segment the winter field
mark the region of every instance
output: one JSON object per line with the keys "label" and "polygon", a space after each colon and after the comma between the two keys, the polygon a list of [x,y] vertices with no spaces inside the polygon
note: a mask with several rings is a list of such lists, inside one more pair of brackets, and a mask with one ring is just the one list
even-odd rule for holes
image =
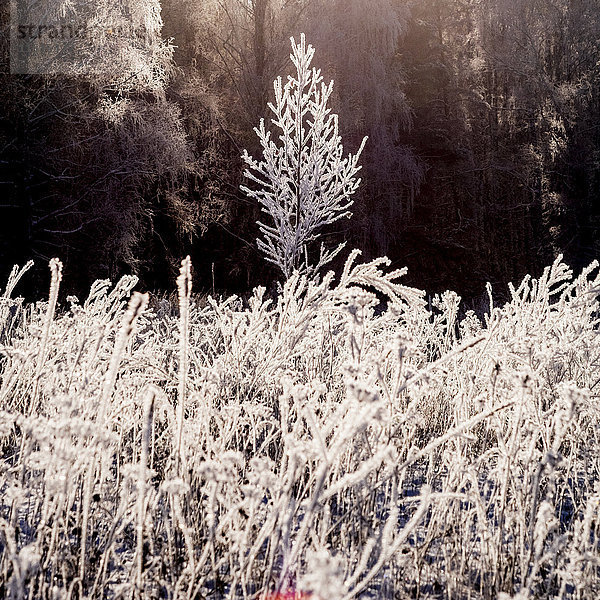
{"label": "winter field", "polygon": [[49,300],[29,305],[12,296],[21,273],[13,271],[0,303],[0,548],[0,586],[11,598],[259,598],[272,597],[337,599],[364,598],[596,598],[600,590],[600,442],[598,300],[600,281],[596,265],[575,276],[559,259],[537,280],[526,278],[503,307],[491,304],[482,320],[472,313],[458,320],[459,297],[448,291],[428,306],[422,293],[399,284],[400,271],[389,271],[383,259],[362,265],[355,251],[339,276],[327,275],[316,285],[293,273],[276,299],[268,299],[260,288],[249,299],[201,300],[191,296],[190,261],[184,261],[178,282],[179,308],[134,292],[135,278],[97,282],[82,303],[73,298],[57,305],[62,265],[52,260]]}

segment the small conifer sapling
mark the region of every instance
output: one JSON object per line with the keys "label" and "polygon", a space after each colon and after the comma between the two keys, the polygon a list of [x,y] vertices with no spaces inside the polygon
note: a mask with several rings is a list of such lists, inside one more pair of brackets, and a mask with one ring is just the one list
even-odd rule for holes
{"label": "small conifer sapling", "polygon": [[289,76],[285,86],[279,76],[274,82],[275,102],[268,105],[274,116],[270,121],[279,134],[275,140],[262,119],[256,131],[262,148],[263,160],[257,161],[244,151],[243,158],[247,166],[245,176],[254,184],[252,189],[246,186],[240,188],[251,198],[257,200],[272,222],[258,222],[262,237],[257,240],[258,246],[268,261],[277,265],[287,279],[296,270],[312,278],[341,251],[345,244],[330,249],[321,243],[316,263],[310,264],[309,251],[324,227],[351,215],[352,197],[361,180],[355,176],[360,169],[358,161],[367,138],[364,138],[357,152],[344,157],[344,150],[338,130],[338,118],[327,105],[333,89],[333,81],[325,85],[320,70],[310,67],[315,51],[302,34],[298,43],[291,37],[292,48],[291,59],[296,71],[295,76]]}

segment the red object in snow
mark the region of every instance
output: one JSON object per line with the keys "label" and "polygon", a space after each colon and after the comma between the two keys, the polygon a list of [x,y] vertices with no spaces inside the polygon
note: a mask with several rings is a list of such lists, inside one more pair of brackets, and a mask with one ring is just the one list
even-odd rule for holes
{"label": "red object in snow", "polygon": [[266,598],[266,600],[319,600],[309,592],[305,592],[292,589],[288,590],[269,594]]}

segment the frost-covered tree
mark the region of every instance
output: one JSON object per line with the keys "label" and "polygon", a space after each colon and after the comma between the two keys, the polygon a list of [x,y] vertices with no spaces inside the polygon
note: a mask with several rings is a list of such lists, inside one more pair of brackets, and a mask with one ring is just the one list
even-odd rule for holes
{"label": "frost-covered tree", "polygon": [[274,81],[275,103],[268,105],[273,114],[272,123],[280,133],[274,140],[263,119],[256,131],[263,149],[263,161],[256,161],[244,150],[243,158],[248,167],[244,174],[259,187],[252,189],[242,185],[242,190],[251,198],[258,200],[264,212],[272,218],[272,224],[258,222],[263,238],[257,240],[259,249],[265,254],[267,260],[278,266],[287,279],[295,269],[311,276],[336,256],[345,244],[329,249],[321,244],[316,264],[309,263],[309,249],[323,227],[351,215],[352,196],[361,181],[355,176],[360,168],[358,161],[367,138],[364,138],[357,152],[344,157],[344,150],[338,130],[338,118],[327,106],[333,87],[333,81],[325,85],[320,70],[310,66],[315,51],[302,34],[298,44],[291,37],[292,49],[291,59],[296,71],[295,77],[290,75],[284,86],[280,76]]}
{"label": "frost-covered tree", "polygon": [[[145,269],[144,263],[155,264],[166,234],[159,231],[162,223],[182,239],[195,232],[197,207],[189,198],[187,180],[195,175],[195,155],[179,104],[165,94],[175,67],[170,44],[163,39],[160,0],[93,1],[19,2],[32,11],[26,23],[38,24],[45,38],[34,44],[27,38],[20,40],[28,53],[21,63],[9,54],[8,35],[0,43],[0,55],[5,59],[0,70],[0,181],[5,181],[7,192],[0,201],[0,269],[24,256],[47,260],[59,251],[68,272],[83,277],[116,275],[121,268]],[[81,27],[82,35],[70,37],[71,26]],[[12,67],[28,76],[8,72],[9,58],[13,58]],[[0,17],[8,22],[9,12],[2,7]],[[156,240],[157,250],[152,256],[152,240]]]}

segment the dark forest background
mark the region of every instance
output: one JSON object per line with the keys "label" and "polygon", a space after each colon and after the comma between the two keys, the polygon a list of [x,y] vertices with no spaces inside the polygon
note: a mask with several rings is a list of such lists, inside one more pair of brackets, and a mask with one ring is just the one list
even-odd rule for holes
{"label": "dark forest background", "polygon": [[539,271],[561,251],[573,267],[585,265],[600,254],[600,10],[598,0],[161,0],[133,0],[118,5],[100,1],[79,19],[115,19],[134,14],[148,25],[145,39],[119,39],[119,60],[101,44],[90,55],[88,69],[73,75],[10,75],[8,2],[2,5],[0,96],[0,273],[7,275],[11,266],[33,257],[38,267],[36,286],[47,280],[47,259],[58,255],[65,263],[67,288],[82,295],[93,280],[135,272],[146,290],[171,289],[181,258],[190,253],[194,264],[196,291],[240,292],[278,277],[256,250],[258,207],[241,193],[243,148],[256,157],[261,153],[253,129],[267,112],[275,76],[289,72],[290,36],[304,32],[316,49],[314,64],[335,83],[332,107],[337,114],[346,151],[355,151],[364,135],[369,135],[352,219],[339,222],[325,236],[363,250],[365,258],[387,255],[396,267],[409,266],[407,282],[432,292],[452,288],[468,299],[481,295],[486,281],[499,285]]}

